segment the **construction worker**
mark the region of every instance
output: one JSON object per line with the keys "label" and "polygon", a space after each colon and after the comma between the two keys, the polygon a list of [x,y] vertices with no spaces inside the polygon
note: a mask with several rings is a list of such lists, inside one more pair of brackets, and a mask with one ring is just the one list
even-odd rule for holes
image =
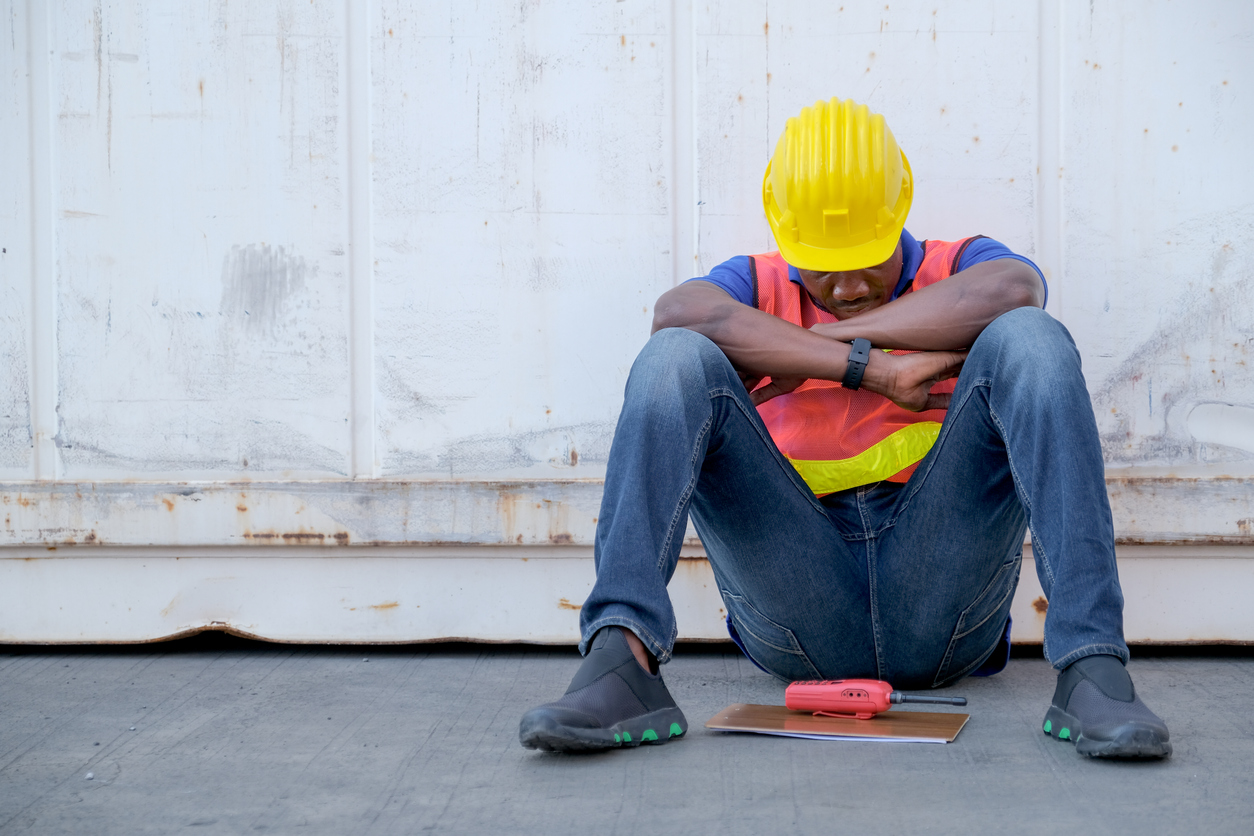
{"label": "construction worker", "polygon": [[1035,264],[982,235],[953,242],[919,241],[904,229],[914,186],[909,164],[882,116],[835,97],[789,119],[765,173],[762,199],[779,251],[732,259],[657,299],[652,337],[633,365],[610,455],[595,545],[597,581],[581,612],[583,662],[564,697],[527,712],[519,730],[524,747],[574,752],[660,742],[684,735],[688,725],[657,671],[670,657],[678,631],[667,591],[690,515],[701,538],[726,608],[730,636],[754,663],[784,681],[875,677],[906,689],[944,687],[973,672],[999,670],[1008,656],[1009,615],[1027,528],[1039,580],[1049,602],[1043,652],[1060,674],[1042,729],[1096,757],[1165,757],[1171,752],[1167,727],[1138,697],[1128,674],[1112,521],[1097,430],[1076,347],[1066,329],[1044,311],[1046,284]]}

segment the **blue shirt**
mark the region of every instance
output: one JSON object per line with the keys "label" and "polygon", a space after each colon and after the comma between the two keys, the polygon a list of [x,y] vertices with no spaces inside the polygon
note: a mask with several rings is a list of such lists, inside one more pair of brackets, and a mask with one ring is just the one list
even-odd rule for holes
{"label": "blue shirt", "polygon": [[[749,256],[736,256],[714,267],[707,276],[689,280],[704,281],[717,285],[742,304],[753,306],[753,291]],[[1013,252],[1003,244],[993,239],[982,237],[970,242],[959,259],[958,270],[961,271],[980,263],[1003,259],[1014,259],[1028,264],[1038,273],[1045,288],[1047,301],[1048,288],[1041,270],[1031,260]],[[903,230],[901,237],[903,253],[902,273],[891,298],[897,299],[910,285],[923,258],[923,247],[908,231]],[[790,280],[798,285],[802,284],[797,269],[789,265]]]}

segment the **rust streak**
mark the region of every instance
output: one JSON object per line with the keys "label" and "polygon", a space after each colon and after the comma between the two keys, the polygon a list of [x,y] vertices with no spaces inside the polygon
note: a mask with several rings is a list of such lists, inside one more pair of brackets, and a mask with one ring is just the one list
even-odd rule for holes
{"label": "rust streak", "polygon": [[1254,545],[1254,536],[1243,533],[1234,535],[1197,535],[1168,533],[1158,536],[1118,536],[1114,539],[1117,546],[1173,545],[1245,546]]}
{"label": "rust streak", "polygon": [[168,511],[172,512],[174,509],[174,503],[171,499],[167,498],[163,498],[162,502]]}
{"label": "rust streak", "polygon": [[302,532],[290,532],[281,535],[282,539],[289,541],[297,541],[302,542],[315,540],[320,542],[326,540],[326,535],[322,533]]}
{"label": "rust streak", "polygon": [[376,610],[387,610],[399,607],[399,602],[395,601],[390,601],[375,605],[370,605],[369,609]]}
{"label": "rust streak", "polygon": [[1031,603],[1036,612],[1043,615],[1046,614],[1048,607],[1048,602],[1046,598],[1042,596],[1039,596]]}
{"label": "rust streak", "polygon": [[569,601],[569,599],[562,597],[564,598],[559,599],[558,606],[561,609],[577,611],[581,610],[581,605],[574,604]]}

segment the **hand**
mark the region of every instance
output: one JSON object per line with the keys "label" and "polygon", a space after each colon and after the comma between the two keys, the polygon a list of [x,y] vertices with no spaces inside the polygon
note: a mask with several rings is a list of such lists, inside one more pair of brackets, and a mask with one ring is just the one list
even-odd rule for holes
{"label": "hand", "polygon": [[738,375],[750,396],[751,402],[757,406],[779,395],[786,394],[793,391],[805,381],[805,377],[793,378],[786,378],[772,377],[770,382],[767,386],[757,389],[764,376],[758,376],[741,369],[736,369]]}
{"label": "hand", "polygon": [[967,351],[926,351],[903,355],[892,355],[873,350],[861,387],[883,395],[901,407],[913,411],[949,408],[950,393],[931,393],[931,388],[935,383],[958,376],[967,355]]}
{"label": "hand", "polygon": [[808,379],[803,377],[787,378],[780,378],[772,377],[770,383],[758,389],[750,389],[750,398],[754,406],[759,406],[775,397],[792,392]]}

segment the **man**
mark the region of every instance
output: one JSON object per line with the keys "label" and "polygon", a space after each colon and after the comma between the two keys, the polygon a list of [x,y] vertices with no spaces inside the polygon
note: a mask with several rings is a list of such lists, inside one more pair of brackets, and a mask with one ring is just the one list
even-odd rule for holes
{"label": "man", "polygon": [[736,258],[662,296],[655,307],[654,334],[633,367],[610,457],[596,540],[597,583],[581,611],[583,663],[563,698],[527,712],[519,736],[526,747],[577,752],[682,737],[688,724],[657,673],[678,636],[667,591],[690,514],[705,546],[736,642],[755,664],[785,681],[868,677],[908,689],[943,687],[979,669],[1005,665],[1009,611],[1029,526],[1039,580],[1049,600],[1043,651],[1060,673],[1043,731],[1097,757],[1165,757],[1172,751],[1166,726],[1137,696],[1128,673],[1111,518],[1096,427],[1076,348],[1065,328],[1044,313],[1045,281],[1033,264],[986,237],[921,244],[903,228],[914,190],[911,170],[883,118],[852,102],[831,99],[790,118],[767,169],[762,196],[779,252]]}

